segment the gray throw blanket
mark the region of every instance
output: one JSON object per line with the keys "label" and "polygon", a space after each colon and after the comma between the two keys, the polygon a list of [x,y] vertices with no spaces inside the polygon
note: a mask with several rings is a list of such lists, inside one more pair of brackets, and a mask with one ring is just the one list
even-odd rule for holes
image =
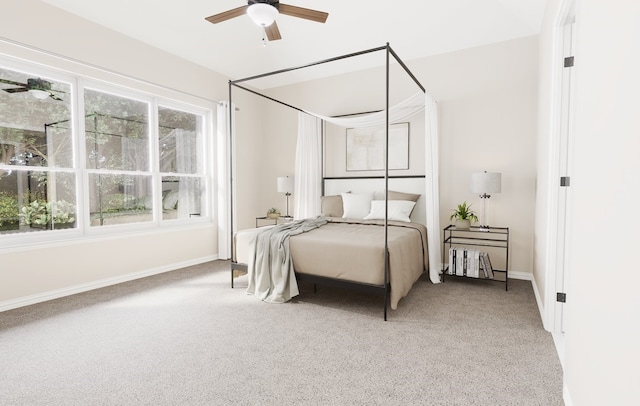
{"label": "gray throw blanket", "polygon": [[299,220],[258,231],[250,243],[250,254],[248,266],[248,284],[247,293],[255,295],[264,301],[272,303],[284,303],[299,294],[289,247],[289,237],[310,231],[327,223],[327,219],[322,217],[311,219]]}

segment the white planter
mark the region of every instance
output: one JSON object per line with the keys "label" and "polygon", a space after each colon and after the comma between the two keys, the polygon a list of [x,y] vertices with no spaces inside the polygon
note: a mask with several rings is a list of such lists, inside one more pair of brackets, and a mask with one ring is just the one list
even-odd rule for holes
{"label": "white planter", "polygon": [[459,219],[455,221],[455,225],[456,229],[458,229],[465,230],[470,228],[470,220],[461,220]]}

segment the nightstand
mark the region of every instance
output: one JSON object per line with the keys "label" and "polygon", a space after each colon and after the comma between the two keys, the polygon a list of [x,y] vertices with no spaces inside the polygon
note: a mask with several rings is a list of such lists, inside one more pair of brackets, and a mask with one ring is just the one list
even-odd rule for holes
{"label": "nightstand", "polygon": [[[446,276],[454,276],[489,280],[506,284],[504,289],[508,291],[509,232],[509,227],[494,227],[484,228],[472,226],[468,229],[458,229],[453,225],[448,225],[443,230],[443,240],[442,257],[445,264],[441,277],[443,283]],[[504,250],[505,257],[503,269],[494,269],[486,252],[488,248]],[[490,268],[489,277],[485,274],[485,268]],[[486,254],[485,260],[481,258]]]}
{"label": "nightstand", "polygon": [[293,221],[293,217],[291,216],[283,216],[276,218],[271,218],[264,216],[260,217],[256,217],[256,228],[268,225],[274,225],[287,223]]}

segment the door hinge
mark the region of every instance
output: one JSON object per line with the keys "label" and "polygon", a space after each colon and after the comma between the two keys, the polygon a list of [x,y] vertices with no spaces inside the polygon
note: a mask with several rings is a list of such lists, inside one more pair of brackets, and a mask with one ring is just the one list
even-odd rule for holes
{"label": "door hinge", "polygon": [[560,186],[563,187],[569,187],[570,185],[570,177],[568,176],[564,176],[560,177]]}
{"label": "door hinge", "polygon": [[564,67],[573,67],[574,65],[574,56],[569,56],[571,57],[565,57],[564,60]]}
{"label": "door hinge", "polygon": [[566,293],[557,292],[557,302],[566,303]]}

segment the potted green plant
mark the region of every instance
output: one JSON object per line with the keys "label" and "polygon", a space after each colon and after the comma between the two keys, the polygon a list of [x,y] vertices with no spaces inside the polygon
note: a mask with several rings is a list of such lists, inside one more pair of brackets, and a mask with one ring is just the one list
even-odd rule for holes
{"label": "potted green plant", "polygon": [[276,219],[280,217],[281,215],[280,211],[278,208],[272,207],[267,212],[267,217],[269,218]]}
{"label": "potted green plant", "polygon": [[450,217],[450,220],[455,220],[455,227],[458,229],[469,229],[472,221],[476,222],[478,219],[474,211],[470,209],[471,204],[467,205],[466,201],[461,204],[458,204],[457,208],[453,212]]}

